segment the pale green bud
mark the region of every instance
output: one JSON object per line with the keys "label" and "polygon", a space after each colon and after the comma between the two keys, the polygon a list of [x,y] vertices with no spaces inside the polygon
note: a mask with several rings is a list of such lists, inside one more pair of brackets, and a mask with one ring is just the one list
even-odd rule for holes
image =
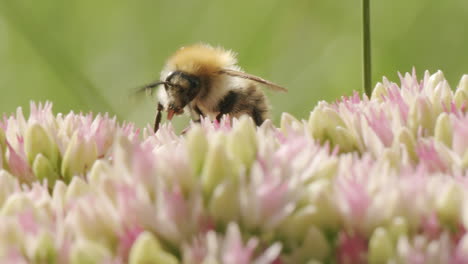
{"label": "pale green bud", "polygon": [[306,232],[305,238],[302,243],[302,244],[299,248],[295,250],[294,254],[296,263],[303,263],[310,259],[322,260],[323,262],[327,258],[331,251],[331,248],[326,238],[322,232],[317,227],[313,226],[309,226],[309,228]]}
{"label": "pale green bud", "polygon": [[319,179],[331,179],[336,175],[338,168],[338,159],[334,157],[329,157],[328,159],[323,161],[319,166],[320,166],[317,170],[313,172],[313,175],[309,177],[307,181],[303,182],[306,184],[311,183],[309,182],[315,181]]}
{"label": "pale green bud", "polygon": [[348,129],[346,125],[340,116],[338,112],[333,109],[329,107],[324,106],[320,103],[312,112],[310,116],[308,124],[313,137],[318,140],[322,142],[329,141],[333,147],[334,146],[338,145],[341,152],[347,152],[352,151],[357,149],[357,143],[356,139]]}
{"label": "pale green bud", "polygon": [[126,169],[132,168],[132,157],[131,153],[133,153],[133,145],[129,138],[122,135],[116,135],[113,150],[113,156],[115,161],[117,161],[122,164],[121,168],[128,168]]}
{"label": "pale green bud", "polygon": [[338,159],[333,157],[330,158],[322,163],[320,168],[316,171],[316,176],[317,178],[321,178],[330,179],[335,176],[338,170]]}
{"label": "pale green bud", "polygon": [[65,195],[65,199],[66,203],[68,203],[72,200],[76,198],[85,194],[89,193],[91,190],[90,186],[82,179],[79,177],[73,177],[71,182],[68,187]]}
{"label": "pale green bud", "polygon": [[464,169],[467,169],[468,167],[468,151],[465,151],[465,153],[463,155],[461,163],[461,167]]}
{"label": "pale green bud", "polygon": [[8,170],[8,163],[6,155],[6,150],[5,152],[6,147],[4,131],[0,128],[0,170],[3,169]]}
{"label": "pale green bud", "polygon": [[308,123],[312,133],[312,137],[319,140],[323,142],[327,140],[329,136],[330,131],[338,127],[346,127],[344,122],[339,115],[335,110],[325,106],[323,106],[323,103],[319,103],[319,105],[311,112]]}
{"label": "pale green bud", "polygon": [[64,207],[66,200],[67,187],[63,181],[56,181],[52,193],[52,201],[54,205],[54,208],[58,209],[59,208],[64,208]]}
{"label": "pale green bud", "polygon": [[399,151],[394,149],[385,149],[381,152],[380,156],[381,154],[382,159],[388,161],[388,163],[391,167],[395,168],[399,168],[401,163],[403,162],[403,158],[401,156]]}
{"label": "pale green bud", "polygon": [[407,236],[409,231],[408,223],[407,222],[405,218],[401,217],[395,217],[390,224],[388,228],[388,232],[389,234],[392,238],[395,243],[397,242],[400,237]]}
{"label": "pale green bud", "polygon": [[330,180],[322,178],[312,183],[307,186],[306,196],[299,202],[309,209],[303,209],[298,212],[302,211],[301,214],[297,214],[298,219],[296,219],[299,228],[304,225],[307,225],[307,221],[320,228],[333,229],[337,227],[340,223],[340,219],[334,198],[332,194],[332,189]]}
{"label": "pale green bud", "polygon": [[418,156],[416,152],[416,143],[415,139],[413,135],[409,130],[408,128],[404,127],[402,127],[398,133],[396,143],[405,145],[407,151],[410,157],[413,161],[417,161],[418,160]]}
{"label": "pale green bud", "polygon": [[333,130],[329,130],[329,134],[332,145],[333,146],[334,146],[338,145],[339,147],[340,152],[349,152],[353,151],[357,149],[357,143],[355,138],[348,129],[346,129],[342,127],[337,127]]}
{"label": "pale green bud", "polygon": [[[457,89],[454,96],[454,101],[457,108],[461,108],[463,105],[467,103],[468,99],[468,92],[466,91],[461,89]],[[468,78],[467,79],[468,81]]]}
{"label": "pale green bud", "polygon": [[431,101],[433,109],[433,112],[437,114],[442,112],[444,110],[443,106],[449,109],[450,109],[452,100],[452,93],[451,89],[446,80],[443,80],[436,86],[434,94],[432,96]]}
{"label": "pale green bud", "polygon": [[464,74],[466,75],[463,75],[458,85],[457,90],[457,91],[459,90],[463,90],[467,95],[468,93],[468,74]]}
{"label": "pale green bud", "polygon": [[3,223],[4,226],[3,226],[0,238],[0,263],[6,263],[1,261],[3,256],[2,253],[5,254],[9,246],[14,245],[24,245],[26,240],[29,238],[25,233],[24,230],[16,220],[15,222],[7,221],[11,223]]}
{"label": "pale green bud", "polygon": [[216,187],[209,203],[209,209],[210,213],[216,220],[221,221],[228,222],[233,220],[231,219],[236,219],[239,214],[238,190],[238,186],[232,182],[224,182]]}
{"label": "pale green bud", "polygon": [[176,257],[175,257],[161,248],[161,246],[159,242],[155,236],[149,232],[145,231],[138,236],[132,247],[130,251],[128,264],[178,264],[179,262]]}
{"label": "pale green bud", "polygon": [[302,127],[302,123],[298,120],[292,115],[288,113],[284,112],[283,112],[281,116],[280,127],[281,132],[287,135],[289,130],[291,129],[295,131],[300,129]]}
{"label": "pale green bud", "polygon": [[252,119],[246,116],[242,116],[239,121],[230,134],[227,139],[227,145],[228,149],[232,154],[233,158],[240,162],[244,166],[249,169],[256,158],[257,148],[256,129]]}
{"label": "pale green bud", "polygon": [[453,182],[450,182],[443,186],[441,193],[436,198],[436,209],[437,215],[441,223],[452,226],[456,225],[460,216],[462,205],[463,192],[458,185]]}
{"label": "pale green bud", "polygon": [[8,164],[6,156],[6,147],[7,149],[6,138],[5,133],[1,127],[0,129],[0,169],[5,168],[3,169],[8,169]]}
{"label": "pale green bud", "polygon": [[99,186],[103,180],[107,177],[111,170],[110,166],[108,162],[103,160],[97,160],[93,165],[87,177],[88,181],[91,186]]}
{"label": "pale green bud", "polygon": [[377,101],[382,102],[385,96],[388,94],[386,89],[384,85],[383,84],[379,82],[379,84],[378,82],[372,92],[371,97],[372,100],[376,99]]}
{"label": "pale green bud", "polygon": [[205,159],[208,149],[208,142],[205,134],[203,130],[200,125],[194,125],[189,131],[186,137],[190,163],[195,175],[199,175],[201,173]]}
{"label": "pale green bud", "polygon": [[438,70],[437,72],[430,76],[429,80],[428,81],[424,86],[425,91],[429,92],[430,91],[434,91],[438,84],[445,80],[445,78],[442,72],[443,71]]}
{"label": "pale green bud", "polygon": [[449,116],[445,113],[441,113],[438,117],[436,122],[434,135],[435,139],[445,144],[445,145],[450,147],[452,144],[452,135],[453,131]]}
{"label": "pale green bud", "polygon": [[55,182],[59,177],[49,160],[41,153],[39,153],[34,160],[32,167],[33,171],[36,176],[38,180],[42,182],[45,179],[47,179],[47,183],[50,189],[54,186]]}
{"label": "pale green bud", "polygon": [[321,223],[321,217],[315,205],[308,205],[302,208],[301,208],[285,219],[280,228],[282,233],[289,239],[293,241],[299,241],[303,239],[309,226]]}
{"label": "pale green bud", "polygon": [[369,243],[368,260],[369,264],[378,264],[387,263],[393,259],[395,255],[395,249],[393,244],[391,238],[388,233],[384,228],[380,227],[375,229],[370,239]]}
{"label": "pale green bud", "polygon": [[422,97],[419,97],[411,106],[409,111],[408,120],[408,124],[414,134],[416,134],[420,126],[430,132],[434,130],[434,122],[435,124],[434,111],[432,105],[429,101]]}
{"label": "pale green bud", "polygon": [[13,193],[13,194],[9,196],[0,212],[1,215],[15,215],[25,210],[26,209],[35,209],[34,203],[24,193]]}
{"label": "pale green bud", "polygon": [[5,153],[7,145],[6,144],[6,138],[5,133],[1,127],[0,129],[0,152]]}
{"label": "pale green bud", "polygon": [[84,139],[79,139],[78,133],[75,133],[72,138],[65,152],[62,163],[61,172],[66,182],[69,182],[74,175],[84,175],[86,171],[90,168],[97,158],[97,148],[95,142],[91,141],[87,141]]}
{"label": "pale green bud", "polygon": [[203,260],[202,264],[221,264],[218,260],[213,257],[209,256],[204,260]]}
{"label": "pale green bud", "polygon": [[34,263],[45,263],[52,264],[57,263],[57,251],[55,247],[55,243],[54,239],[50,233],[46,232],[41,232],[39,236],[36,237],[34,242],[32,246],[32,258],[34,261]]}
{"label": "pale green bud", "polygon": [[231,161],[226,152],[223,142],[225,139],[222,134],[216,134],[213,138],[208,150],[208,151],[201,175],[201,182],[203,190],[206,195],[211,195],[216,186],[220,183],[226,179],[232,179],[235,173],[234,166]]}
{"label": "pale green bud", "polygon": [[71,260],[71,264],[93,264],[104,263],[105,260],[110,260],[111,256],[112,256],[110,250],[104,246],[100,243],[96,243],[92,241],[80,239],[72,247],[70,256]]}
{"label": "pale green bud", "polygon": [[30,164],[34,164],[33,163],[35,159],[38,154],[41,154],[49,160],[52,168],[56,168],[58,164],[58,159],[59,155],[58,148],[54,141],[40,124],[34,123],[28,127],[25,134],[24,143],[25,151],[28,158]]}
{"label": "pale green bud", "polygon": [[16,188],[19,184],[17,178],[13,176],[5,170],[0,170],[0,208],[3,207],[4,202],[9,198],[12,193],[14,193]]}

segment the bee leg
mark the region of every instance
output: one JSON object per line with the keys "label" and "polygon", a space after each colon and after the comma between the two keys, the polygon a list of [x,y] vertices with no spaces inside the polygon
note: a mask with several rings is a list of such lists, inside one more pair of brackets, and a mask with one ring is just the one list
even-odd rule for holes
{"label": "bee leg", "polygon": [[242,96],[243,95],[238,92],[234,91],[230,91],[227,95],[225,95],[218,105],[219,113],[216,117],[216,120],[219,122],[224,114],[232,114],[236,112],[237,112],[236,108],[239,108],[239,103]]}
{"label": "bee leg", "polygon": [[220,112],[216,117],[216,119],[219,123],[221,121],[222,117],[224,114],[225,113]]}
{"label": "bee leg", "polygon": [[197,105],[192,106],[194,107],[189,107],[192,118],[193,121],[197,123],[201,122],[201,118],[205,117],[205,116],[202,111],[201,111]]}
{"label": "bee leg", "polygon": [[162,115],[163,105],[159,103],[158,102],[157,113],[155,118],[154,127],[154,132],[155,134],[158,130],[160,125]]}
{"label": "bee leg", "polygon": [[258,127],[259,126],[265,121],[263,120],[265,120],[259,108],[258,107],[254,107],[252,110],[252,114],[251,116]]}

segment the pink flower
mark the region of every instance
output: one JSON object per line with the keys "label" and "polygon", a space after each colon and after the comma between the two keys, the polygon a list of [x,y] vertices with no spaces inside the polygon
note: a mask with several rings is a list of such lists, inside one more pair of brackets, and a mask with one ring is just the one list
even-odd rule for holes
{"label": "pink flower", "polygon": [[[25,156],[20,154],[22,152],[18,153],[7,141],[7,146],[9,151],[8,164],[10,169],[12,173],[18,177],[22,182],[32,182],[34,178],[33,179],[33,174],[31,169],[29,165],[26,160]],[[23,138],[19,137],[18,141],[20,145],[21,150],[22,149],[23,143],[22,139]]]}
{"label": "pink flower", "polygon": [[366,252],[367,254],[367,246],[368,242],[364,237],[356,233],[350,232],[351,233],[345,232],[340,232],[338,236],[338,241],[337,256],[336,254],[338,264],[363,264],[367,263]]}
{"label": "pink flower", "polygon": [[417,146],[416,151],[418,155],[420,164],[427,167],[430,172],[434,172],[439,171],[443,172],[447,171],[449,167],[447,163],[436,148],[433,142],[424,142],[420,141]]}
{"label": "pink flower", "polygon": [[117,253],[118,256],[125,261],[129,260],[128,259],[129,253],[135,241],[138,237],[144,230],[140,227],[136,225],[129,227],[125,227],[121,234],[119,235],[119,239]]}
{"label": "pink flower", "polygon": [[386,115],[384,111],[375,110],[375,111],[371,110],[370,114],[366,117],[370,127],[371,127],[386,147],[390,147],[393,142],[393,133],[390,121],[388,117]]}

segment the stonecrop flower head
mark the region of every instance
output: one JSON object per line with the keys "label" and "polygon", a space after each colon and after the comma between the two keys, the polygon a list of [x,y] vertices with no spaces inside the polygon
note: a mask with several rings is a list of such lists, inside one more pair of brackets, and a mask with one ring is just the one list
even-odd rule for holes
{"label": "stonecrop flower head", "polygon": [[51,104],[31,104],[31,114],[26,119],[21,109],[0,121],[0,263],[129,263],[208,264],[253,263],[257,264],[320,263],[355,264],[370,263],[468,263],[468,137],[468,118],[466,105],[468,98],[468,75],[463,76],[456,89],[452,91],[440,70],[431,76],[428,72],[420,82],[414,73],[400,76],[400,86],[385,79],[377,84],[370,99],[357,93],[333,103],[321,102],[313,109],[308,120],[300,120],[284,112],[279,128],[268,119],[258,128],[250,118],[231,119],[227,117],[214,122],[204,118],[199,124],[192,123],[184,135],[176,134],[170,124],[164,124],[155,134],[148,128],[138,130],[131,124],[120,124],[109,115],[74,114],[53,114]]}

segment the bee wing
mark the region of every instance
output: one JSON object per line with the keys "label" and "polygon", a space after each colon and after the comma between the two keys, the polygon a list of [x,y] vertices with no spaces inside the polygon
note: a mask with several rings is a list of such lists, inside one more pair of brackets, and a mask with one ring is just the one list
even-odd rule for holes
{"label": "bee wing", "polygon": [[276,91],[286,92],[289,91],[285,88],[269,81],[257,76],[253,75],[244,72],[233,70],[227,69],[223,69],[218,72],[220,74],[225,74],[230,76],[242,78],[251,80],[262,84]]}

